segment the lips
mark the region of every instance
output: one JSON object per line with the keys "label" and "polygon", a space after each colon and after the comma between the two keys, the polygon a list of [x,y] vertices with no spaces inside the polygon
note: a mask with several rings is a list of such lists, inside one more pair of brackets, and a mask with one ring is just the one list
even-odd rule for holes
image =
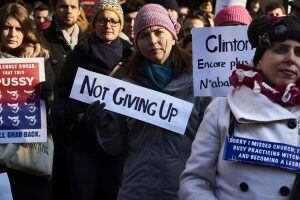
{"label": "lips", "polygon": [[16,43],[16,41],[12,40],[7,40],[7,43],[12,44]]}
{"label": "lips", "polygon": [[73,17],[71,16],[65,16],[64,18],[67,20],[73,20]]}
{"label": "lips", "polygon": [[281,69],[278,71],[284,74],[284,75],[289,76],[297,75],[297,72],[293,70],[289,69]]}
{"label": "lips", "polygon": [[112,32],[102,32],[103,34],[107,35],[114,34]]}
{"label": "lips", "polygon": [[153,49],[149,51],[151,54],[156,54],[162,49],[156,48],[158,49]]}

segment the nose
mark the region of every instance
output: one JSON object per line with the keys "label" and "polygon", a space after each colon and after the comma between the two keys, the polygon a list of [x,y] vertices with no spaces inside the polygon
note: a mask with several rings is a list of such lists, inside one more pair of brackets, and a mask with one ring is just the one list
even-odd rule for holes
{"label": "nose", "polygon": [[295,62],[295,55],[294,50],[290,50],[286,56],[286,57],[285,61],[290,64],[294,64]]}
{"label": "nose", "polygon": [[152,44],[156,44],[158,39],[156,35],[152,32],[150,36],[151,36],[150,39]]}
{"label": "nose", "polygon": [[72,8],[71,6],[67,6],[67,10],[66,8],[67,13],[71,13],[73,9]]}
{"label": "nose", "polygon": [[130,24],[131,27],[134,27],[134,19],[131,19]]}
{"label": "nose", "polygon": [[10,36],[12,37],[16,36],[16,29],[14,28],[10,28],[9,33]]}

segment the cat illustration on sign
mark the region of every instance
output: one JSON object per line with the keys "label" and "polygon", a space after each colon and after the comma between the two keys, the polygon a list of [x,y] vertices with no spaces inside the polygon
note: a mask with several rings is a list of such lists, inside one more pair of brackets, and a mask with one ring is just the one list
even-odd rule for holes
{"label": "cat illustration on sign", "polygon": [[27,122],[32,126],[34,126],[36,124],[37,120],[36,119],[36,115],[32,116],[26,116],[25,114],[25,118],[29,121]]}
{"label": "cat illustration on sign", "polygon": [[11,95],[11,99],[14,100],[18,99],[19,95],[17,90],[13,90],[15,91],[7,91],[7,93]]}
{"label": "cat illustration on sign", "polygon": [[9,116],[8,115],[8,119],[10,119],[13,126],[18,126],[20,122],[19,117],[20,116],[13,116],[15,117]]}
{"label": "cat illustration on sign", "polygon": [[18,113],[18,111],[20,110],[20,106],[19,108],[18,103],[14,103],[14,104],[7,103],[8,106],[11,107],[13,113]]}
{"label": "cat illustration on sign", "polygon": [[32,103],[26,103],[25,101],[24,105],[27,106],[28,111],[32,113],[36,111],[35,110],[38,108],[36,107],[34,102]]}
{"label": "cat illustration on sign", "polygon": [[29,99],[34,99],[35,97],[35,90],[24,90],[24,94],[25,92],[28,96],[29,94]]}

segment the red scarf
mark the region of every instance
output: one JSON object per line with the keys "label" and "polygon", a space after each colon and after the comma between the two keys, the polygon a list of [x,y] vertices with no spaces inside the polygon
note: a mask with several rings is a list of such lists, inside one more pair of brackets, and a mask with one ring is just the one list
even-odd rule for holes
{"label": "red scarf", "polygon": [[263,82],[261,74],[252,67],[240,64],[238,64],[237,69],[233,71],[232,75],[229,77],[230,82],[235,88],[239,86],[244,85],[248,87],[257,93],[261,93],[268,97],[270,100],[283,106],[293,106],[300,105],[300,85],[298,81],[296,84],[289,84],[285,86],[282,85],[273,87],[264,82]]}

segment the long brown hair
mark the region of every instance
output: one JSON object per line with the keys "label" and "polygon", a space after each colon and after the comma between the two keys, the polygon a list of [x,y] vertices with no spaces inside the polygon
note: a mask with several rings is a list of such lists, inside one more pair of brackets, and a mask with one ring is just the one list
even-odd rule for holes
{"label": "long brown hair", "polygon": [[31,19],[30,19],[27,11],[22,5],[15,3],[8,3],[1,7],[0,12],[0,31],[1,33],[5,25],[5,23],[8,17],[12,17],[19,22],[20,26],[21,26],[24,37],[23,42],[22,40],[22,45],[16,49],[16,53],[17,52],[15,56],[19,56],[22,52],[25,49],[22,47],[32,44],[40,43],[41,45],[41,40],[38,34],[34,28]]}
{"label": "long brown hair", "polygon": [[[171,58],[174,64],[174,76],[176,77],[182,74],[183,73],[191,73],[192,71],[192,55],[187,51],[183,49],[177,44],[175,44],[172,49],[169,57]],[[126,76],[129,78],[144,74],[143,65],[143,60],[146,59],[139,51],[135,51],[129,60],[128,67],[126,67]]]}

